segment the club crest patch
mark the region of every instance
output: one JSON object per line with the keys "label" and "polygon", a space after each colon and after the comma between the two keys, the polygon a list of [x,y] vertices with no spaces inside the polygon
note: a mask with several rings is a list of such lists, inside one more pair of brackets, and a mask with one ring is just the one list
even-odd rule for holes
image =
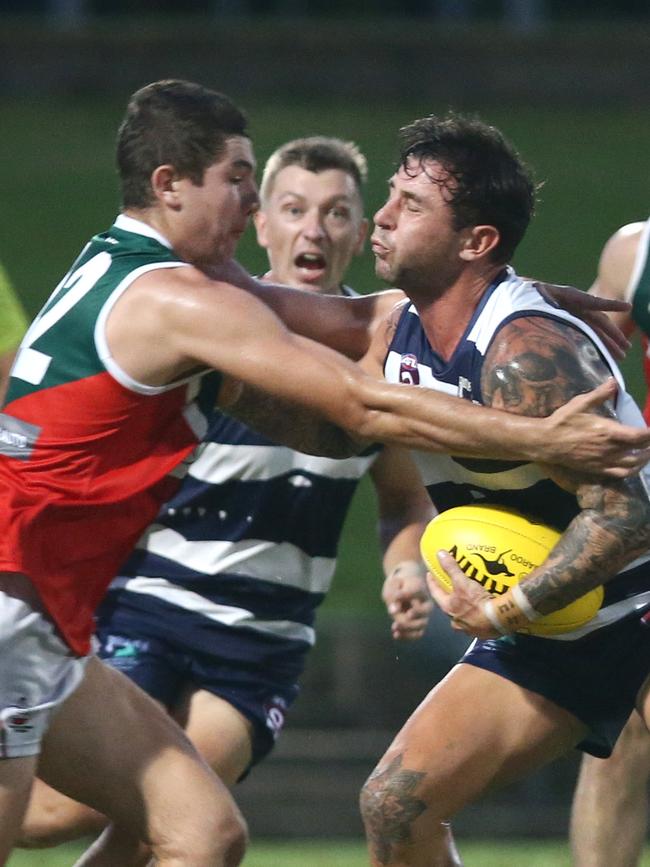
{"label": "club crest patch", "polygon": [[420,380],[417,357],[412,354],[403,354],[400,361],[399,382],[414,385],[420,385]]}

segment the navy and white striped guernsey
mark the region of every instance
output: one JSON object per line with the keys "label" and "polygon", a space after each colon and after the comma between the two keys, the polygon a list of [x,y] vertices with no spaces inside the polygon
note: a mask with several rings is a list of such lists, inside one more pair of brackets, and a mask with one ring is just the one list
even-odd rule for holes
{"label": "navy and white striped guernsey", "polygon": [[160,624],[160,634],[174,635],[174,629],[186,648],[218,655],[220,659],[261,664],[270,660],[289,676],[298,676],[302,667],[302,656],[315,643],[314,614],[329,588],[335,569],[338,545],[344,521],[358,483],[380,453],[381,446],[372,446],[360,455],[342,460],[310,456],[277,444],[224,414],[214,411],[208,431],[177,495],[164,506],[113,583],[99,616],[109,621],[111,627],[132,626],[136,634],[143,617]]}
{"label": "navy and white striped guernsey", "polygon": [[[405,305],[385,360],[384,371],[387,381],[414,383],[478,403],[483,403],[480,385],[483,360],[494,335],[501,326],[519,316],[534,314],[565,321],[587,334],[616,377],[620,386],[616,406],[619,419],[627,424],[644,426],[642,416],[633,400],[624,390],[624,384],[617,366],[600,340],[586,324],[565,311],[554,308],[544,301],[532,284],[523,280],[508,267],[487,290],[450,359],[445,361],[433,351],[429,344],[414,305]],[[481,501],[513,507],[563,531],[578,511],[576,499],[553,483],[541,467],[535,464],[461,458],[414,451],[413,456],[434,504],[439,511]],[[582,628],[553,638],[560,640],[576,639],[634,611],[650,606],[650,554],[636,560],[607,584],[603,606],[595,618]],[[646,468],[642,475],[647,491],[650,475]]]}

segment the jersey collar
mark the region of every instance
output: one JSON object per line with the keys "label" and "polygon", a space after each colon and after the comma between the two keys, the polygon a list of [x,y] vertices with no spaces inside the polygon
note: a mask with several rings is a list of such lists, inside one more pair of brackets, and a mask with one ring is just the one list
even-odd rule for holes
{"label": "jersey collar", "polygon": [[149,237],[157,241],[168,249],[172,249],[170,242],[162,235],[149,225],[142,221],[122,213],[117,216],[114,224],[116,228],[124,231]]}

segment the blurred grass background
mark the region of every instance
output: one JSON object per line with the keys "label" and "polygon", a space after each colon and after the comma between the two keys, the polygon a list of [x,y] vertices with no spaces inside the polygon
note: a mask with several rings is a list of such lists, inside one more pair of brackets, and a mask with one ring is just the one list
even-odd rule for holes
{"label": "blurred grass background", "polygon": [[[253,842],[243,863],[243,867],[367,867],[367,858],[364,845],[360,842],[339,842],[330,840],[321,843],[295,841],[290,843],[264,842]],[[567,845],[562,842],[522,840],[505,842],[485,841],[472,841],[462,845],[461,852],[466,864],[472,867],[563,867],[572,867]],[[17,852],[8,860],[7,867],[69,867],[84,849],[80,845],[69,845],[46,851]],[[650,867],[650,855],[645,854],[638,867]]]}
{"label": "blurred grass background", "polygon": [[[0,97],[0,155],[3,219],[0,254],[29,312],[33,315],[91,234],[106,229],[118,210],[117,184],[113,164],[113,146],[115,135],[128,95],[121,97]],[[633,108],[575,108],[536,104],[514,108],[501,105],[466,105],[462,108],[501,128],[533,168],[541,185],[537,214],[514,260],[518,271],[551,281],[588,288],[595,274],[599,253],[607,237],[622,223],[645,218],[650,208],[650,174],[646,168],[650,147],[650,113]],[[370,168],[366,199],[370,217],[383,201],[396,158],[396,133],[400,126],[426,114],[444,112],[453,105],[425,98],[400,102],[383,100],[354,102],[320,94],[311,102],[237,100],[248,113],[259,167],[275,147],[290,138],[316,133],[339,136],[356,141],[367,156]],[[382,614],[378,595],[380,563],[373,541],[376,514],[368,483],[361,485],[342,542],[339,575],[323,610],[374,618]],[[380,287],[374,277],[371,253],[367,251],[352,264],[349,283],[365,293]],[[250,230],[240,245],[240,259],[253,273],[265,270],[265,259]],[[637,347],[623,366],[633,393],[639,398],[644,393]]]}

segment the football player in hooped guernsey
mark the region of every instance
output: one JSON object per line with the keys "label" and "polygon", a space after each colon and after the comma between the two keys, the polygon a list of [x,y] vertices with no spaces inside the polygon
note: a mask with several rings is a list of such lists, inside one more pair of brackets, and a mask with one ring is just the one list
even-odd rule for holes
{"label": "football player in hooped guernsey", "polygon": [[[333,350],[308,339],[316,337],[357,358],[366,350],[376,300],[326,297],[278,287],[262,287],[231,260],[238,241],[257,203],[253,154],[242,113],[224,96],[187,82],[165,80],[134,93],[118,135],[117,150],[123,209],[112,228],[90,241],[27,332],[17,355],[0,424],[0,606],[2,654],[0,685],[0,863],[8,857],[27,802],[36,766],[45,783],[105,814],[135,840],[146,840],[161,867],[211,867],[240,864],[245,848],[246,826],[224,784],[199,758],[178,727],[147,695],[89,654],[95,606],[138,537],[176,487],[182,463],[205,432],[206,387],[197,401],[199,378],[211,369],[213,396],[225,406],[239,395],[241,381],[320,415],[333,443],[362,448],[366,441],[391,441],[422,449],[466,454],[612,466],[615,479],[639,465],[639,457],[628,450],[647,446],[647,434],[578,412],[612,393],[609,385],[574,403],[574,413],[560,413],[543,422],[466,404],[462,412],[451,412],[455,398],[379,381]],[[119,852],[105,853],[108,830],[79,864],[126,864]],[[303,335],[291,332],[270,306]]]}
{"label": "football player in hooped guernsey", "polygon": [[[523,776],[574,747],[605,757],[635,705],[648,723],[650,716],[647,679],[650,668],[650,632],[641,619],[650,606],[650,511],[646,474],[621,481],[552,471],[538,463],[487,461],[419,453],[415,455],[425,484],[438,509],[481,502],[513,507],[563,532],[547,560],[503,596],[491,597],[478,583],[466,577],[450,555],[438,554],[454,585],[449,594],[431,580],[431,591],[456,628],[479,639],[410,717],[362,789],[361,805],[373,865],[461,865],[450,827],[453,814],[488,790]],[[548,305],[507,265],[533,213],[534,185],[526,168],[498,131],[476,120],[452,115],[418,120],[402,130],[402,162],[391,180],[388,201],[376,214],[373,241],[378,276],[404,290],[408,298],[377,335],[367,361],[369,369],[382,367],[388,381],[416,381],[426,388],[456,396],[459,405],[473,401],[540,418],[613,373],[620,384],[613,409],[621,420],[642,425],[641,415],[625,390],[614,362],[596,335],[579,320]],[[557,610],[597,585],[605,584],[604,603],[594,618],[578,630],[549,638],[518,633],[539,616]]]}

